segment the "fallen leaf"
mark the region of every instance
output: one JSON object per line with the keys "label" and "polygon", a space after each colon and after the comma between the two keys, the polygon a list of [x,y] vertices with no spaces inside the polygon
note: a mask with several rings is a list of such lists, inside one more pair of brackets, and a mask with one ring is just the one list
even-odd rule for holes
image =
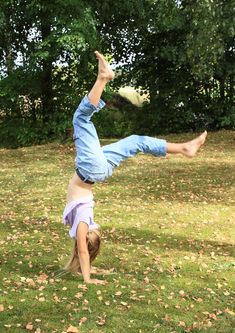
{"label": "fallen leaf", "polygon": [[202,298],[199,298],[195,300],[200,303],[204,301],[203,300]]}
{"label": "fallen leaf", "polygon": [[29,323],[26,325],[26,329],[32,331],[33,329],[33,324],[31,323]]}
{"label": "fallen leaf", "polygon": [[79,333],[78,329],[74,326],[70,325],[67,330],[68,333]]}
{"label": "fallen leaf", "polygon": [[182,290],[180,290],[179,293],[180,297],[181,295],[182,297],[186,295],[184,291]]}
{"label": "fallen leaf", "polygon": [[232,311],[227,308],[223,311],[233,316],[235,316],[235,312]]}
{"label": "fallen leaf", "polygon": [[110,232],[110,233],[114,233],[116,229],[117,228],[113,227]]}
{"label": "fallen leaf", "polygon": [[181,321],[180,320],[177,326],[181,327],[185,327],[186,326],[185,322]]}
{"label": "fallen leaf", "polygon": [[40,283],[41,283],[47,280],[48,279],[48,275],[47,275],[44,273],[43,273],[37,278],[37,282]]}
{"label": "fallen leaf", "polygon": [[82,291],[87,291],[87,289],[88,289],[86,285],[84,285],[80,284],[79,286],[78,284],[78,288],[84,290]]}
{"label": "fallen leaf", "polygon": [[39,302],[44,302],[45,301],[45,297],[41,297],[39,298],[38,299]]}
{"label": "fallen leaf", "polygon": [[87,320],[87,318],[86,317],[82,317],[79,321],[79,326],[80,326],[86,322]]}
{"label": "fallen leaf", "polygon": [[147,285],[150,281],[149,278],[147,276],[144,278],[144,281]]}
{"label": "fallen leaf", "polygon": [[75,293],[75,297],[79,299],[83,297],[83,293],[79,292],[76,294]]}
{"label": "fallen leaf", "polygon": [[97,325],[101,326],[105,325],[106,321],[106,316],[105,313],[102,317],[100,316],[99,316],[97,321],[96,322]]}

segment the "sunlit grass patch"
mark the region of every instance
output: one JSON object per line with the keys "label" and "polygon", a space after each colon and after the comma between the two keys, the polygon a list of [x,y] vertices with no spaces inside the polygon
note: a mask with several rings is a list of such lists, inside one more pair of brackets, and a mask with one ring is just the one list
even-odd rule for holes
{"label": "sunlit grass patch", "polygon": [[[95,264],[104,269],[113,269],[113,274],[102,277],[109,282],[106,286],[84,286],[81,276],[63,274],[61,269],[68,258],[72,247],[72,242],[68,236],[68,230],[61,222],[68,181],[73,172],[74,160],[74,150],[72,144],[61,145],[56,143],[13,150],[0,150],[1,176],[0,237],[1,255],[0,278],[0,332],[16,333],[30,331],[42,333],[78,331],[86,333],[106,332],[110,333],[191,332],[233,332],[235,325],[235,253],[234,249],[235,197],[235,133],[223,131],[209,134],[207,143],[195,158],[190,160],[177,156],[170,156],[165,159],[140,154],[122,165],[109,180],[94,187],[95,201],[95,219],[103,228],[103,242],[101,254]],[[192,137],[188,135],[168,135],[168,141],[181,141]]]}

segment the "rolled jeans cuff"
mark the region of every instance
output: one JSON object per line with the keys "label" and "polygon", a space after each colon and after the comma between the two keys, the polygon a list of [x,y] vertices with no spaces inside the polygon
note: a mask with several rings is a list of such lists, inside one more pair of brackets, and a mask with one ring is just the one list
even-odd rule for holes
{"label": "rolled jeans cuff", "polygon": [[81,113],[85,113],[86,115],[91,114],[95,112],[99,112],[99,110],[103,108],[105,106],[105,102],[101,99],[99,101],[98,105],[96,106],[92,104],[89,100],[88,96],[86,95],[82,100],[79,106]]}

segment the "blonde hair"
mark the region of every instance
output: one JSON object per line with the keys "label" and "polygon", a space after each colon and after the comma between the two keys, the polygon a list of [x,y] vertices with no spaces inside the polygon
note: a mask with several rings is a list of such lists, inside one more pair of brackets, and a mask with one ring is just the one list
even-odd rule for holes
{"label": "blonde hair", "polygon": [[[94,261],[100,250],[101,238],[101,234],[99,230],[95,229],[94,230],[88,231],[86,238],[87,245],[90,258],[90,264]],[[73,249],[72,254],[68,262],[65,266],[64,269],[67,271],[73,272],[74,273],[81,272],[79,257],[78,252],[77,241],[75,240]]]}

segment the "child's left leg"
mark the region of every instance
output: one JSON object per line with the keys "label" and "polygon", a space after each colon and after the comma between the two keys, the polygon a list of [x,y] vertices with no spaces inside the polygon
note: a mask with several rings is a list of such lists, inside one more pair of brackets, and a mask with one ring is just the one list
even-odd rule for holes
{"label": "child's left leg", "polygon": [[146,154],[151,154],[155,156],[166,156],[166,140],[157,139],[147,136],[132,135],[130,136],[108,145],[102,147],[104,154],[109,162],[116,166],[120,165],[120,163],[128,158],[135,156],[137,153],[142,152]]}
{"label": "child's left leg", "polygon": [[137,154],[138,152],[142,152],[146,154],[151,154],[155,156],[164,156],[168,153],[175,154],[179,153],[187,157],[193,157],[204,142],[206,138],[207,133],[206,131],[196,138],[194,140],[182,143],[170,143],[163,140],[154,138],[147,136],[132,135],[126,138],[112,144],[104,146],[103,149],[104,154],[109,162],[111,162],[114,166],[118,166],[122,161]]}
{"label": "child's left leg", "polygon": [[190,141],[182,143],[171,143],[167,142],[167,148],[166,146],[167,152],[167,153],[176,154],[178,153],[190,158],[195,156],[195,155],[200,148],[204,143],[206,139],[207,133],[207,131],[204,131],[201,135]]}

